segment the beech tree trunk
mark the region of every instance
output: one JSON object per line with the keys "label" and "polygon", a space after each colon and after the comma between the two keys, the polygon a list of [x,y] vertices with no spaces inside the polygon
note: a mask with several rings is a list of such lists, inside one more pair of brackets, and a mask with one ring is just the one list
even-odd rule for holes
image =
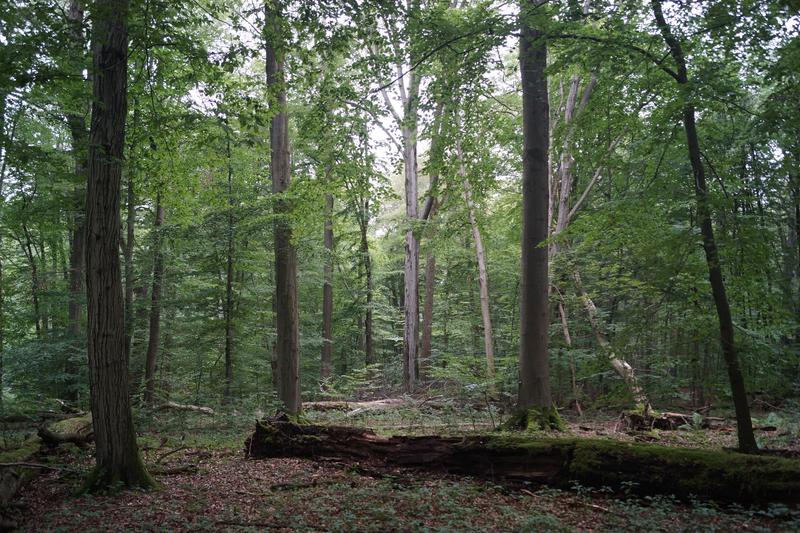
{"label": "beech tree trunk", "polygon": [[679,86],[683,102],[682,119],[687,141],[688,155],[693,173],[698,222],[700,227],[712,294],[718,317],[723,356],[726,363],[737,420],[737,430],[739,449],[752,454],[758,450],[753,431],[748,399],[734,339],[734,329],[713,228],[704,166],[702,162],[699,139],[696,128],[695,109],[692,98],[685,55],[680,42],[674,35],[663,14],[660,0],[650,0],[657,26],[677,66],[675,79]]}
{"label": "beech tree trunk", "polygon": [[530,27],[527,19],[539,0],[521,0],[521,15],[520,66],[522,84],[523,120],[523,155],[522,198],[523,206],[521,271],[520,276],[520,347],[519,360],[520,383],[518,405],[520,411],[538,410],[550,412],[552,408],[549,373],[548,335],[549,319],[548,309],[549,305],[548,248],[539,244],[547,239],[549,224],[548,216],[549,186],[548,158],[549,146],[549,109],[546,73],[547,55],[546,46],[539,31]]}
{"label": "beech tree trunk", "polygon": [[87,489],[101,489],[117,484],[124,486],[151,487],[153,483],[142,462],[137,445],[131,410],[128,383],[128,354],[126,350],[124,330],[124,308],[119,257],[120,231],[120,188],[127,108],[128,0],[97,0],[93,13],[93,97],[86,204],[86,279],[88,322],[88,348],[92,414],[96,445],[96,469],[87,483]]}
{"label": "beech tree trunk", "polygon": [[161,315],[161,302],[164,268],[162,246],[162,228],[164,217],[164,212],[160,191],[156,196],[155,216],[153,230],[154,237],[153,244],[153,274],[151,296],[151,304],[149,322],[149,335],[145,363],[145,382],[144,403],[152,408],[155,402],[155,375],[160,343]]}
{"label": "beech tree trunk", "polygon": [[278,383],[278,396],[287,412],[297,415],[301,408],[299,381],[299,348],[297,278],[297,266],[296,251],[292,242],[291,205],[284,195],[290,184],[290,151],[288,133],[288,119],[284,69],[285,42],[283,35],[286,30],[282,14],[273,0],[266,0],[266,66],[267,80],[270,96],[270,106],[273,111],[270,127],[270,168],[272,176],[272,188],[275,198],[274,208],[275,218],[274,227],[276,302],[276,340]]}
{"label": "beech tree trunk", "polygon": [[324,280],[323,289],[321,366],[321,378],[325,379],[330,377],[332,372],[332,353],[333,299],[332,281],[333,273],[333,244],[334,240],[332,219],[334,199],[332,194],[325,194],[324,218],[325,216],[323,236],[324,244],[324,269],[323,276]]}

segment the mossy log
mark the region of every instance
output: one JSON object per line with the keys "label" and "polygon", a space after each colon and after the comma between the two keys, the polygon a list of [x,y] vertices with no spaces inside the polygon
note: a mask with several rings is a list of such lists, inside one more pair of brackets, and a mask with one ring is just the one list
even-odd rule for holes
{"label": "mossy log", "polygon": [[90,413],[82,416],[70,418],[56,423],[49,426],[43,425],[39,427],[37,434],[44,444],[52,448],[65,443],[72,443],[79,447],[83,447],[93,441],[94,437],[92,421]]}
{"label": "mossy log", "polygon": [[764,503],[776,501],[800,503],[800,461],[775,457],[747,455],[729,451],[685,449],[598,439],[558,438],[542,438],[496,434],[458,437],[438,436],[380,436],[367,429],[333,426],[299,425],[280,418],[257,422],[254,434],[245,443],[245,453],[252,458],[280,457],[331,458],[349,460],[379,467],[409,467],[500,480],[531,482],[566,488],[574,481],[587,486],[606,486],[618,490],[633,482],[636,494],[671,494],[681,498],[695,497],[728,502]]}
{"label": "mossy log", "polygon": [[[0,466],[0,513],[6,507],[22,486],[31,480],[42,471],[35,458],[45,454],[49,448],[64,442],[73,442],[72,437],[85,443],[87,435],[91,436],[91,415],[85,415],[62,420],[40,428],[39,438],[34,437],[25,441],[20,447],[0,453],[0,462],[12,466]],[[56,440],[47,440],[51,436]],[[34,463],[26,467],[25,463]],[[42,436],[43,432],[47,437]]]}

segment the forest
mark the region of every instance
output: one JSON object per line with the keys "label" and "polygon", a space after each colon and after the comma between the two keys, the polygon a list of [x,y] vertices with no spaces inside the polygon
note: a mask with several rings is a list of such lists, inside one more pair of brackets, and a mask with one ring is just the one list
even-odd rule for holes
{"label": "forest", "polygon": [[800,2],[796,0],[0,0],[0,531],[800,531]]}

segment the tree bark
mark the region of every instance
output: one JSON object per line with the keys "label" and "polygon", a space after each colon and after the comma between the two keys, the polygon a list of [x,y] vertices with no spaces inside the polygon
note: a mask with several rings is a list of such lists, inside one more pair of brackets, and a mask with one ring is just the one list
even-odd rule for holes
{"label": "tree bark", "polygon": [[321,371],[321,379],[328,379],[332,373],[332,352],[333,347],[332,338],[333,316],[333,287],[332,289],[334,244],[333,225],[333,213],[334,197],[329,193],[325,195],[324,216],[324,229],[323,234],[324,252],[322,326]]}
{"label": "tree bark", "polygon": [[683,100],[682,119],[687,141],[688,154],[693,173],[698,222],[700,228],[713,299],[718,316],[721,345],[724,359],[726,363],[737,420],[737,432],[740,451],[752,453],[758,450],[753,431],[745,384],[740,365],[734,337],[734,328],[723,277],[717,245],[715,240],[704,167],[701,158],[699,138],[696,127],[695,109],[692,98],[685,56],[680,42],[674,35],[663,14],[660,0],[650,0],[657,26],[677,66],[676,78]]}
{"label": "tree bark", "polygon": [[156,198],[155,215],[153,230],[153,274],[151,294],[151,304],[149,322],[149,335],[145,363],[145,382],[144,401],[146,405],[153,407],[155,403],[155,393],[156,369],[160,344],[161,314],[161,302],[164,268],[162,245],[163,238],[162,231],[164,212],[161,193],[159,191]]}
{"label": "tree bark", "polygon": [[267,0],[265,4],[266,10],[266,64],[267,82],[270,94],[270,106],[273,111],[270,128],[270,168],[272,176],[272,189],[275,197],[274,204],[275,219],[274,228],[276,295],[276,330],[277,335],[276,344],[279,382],[278,397],[289,414],[298,414],[301,408],[299,381],[299,346],[297,286],[297,266],[296,251],[292,241],[291,206],[284,193],[288,190],[290,183],[290,152],[288,132],[288,119],[284,69],[285,42],[283,37],[284,27],[283,16],[273,0]]}
{"label": "tree bark", "polygon": [[522,187],[523,200],[522,247],[520,285],[520,383],[518,405],[520,411],[536,410],[550,413],[552,409],[549,375],[548,336],[549,318],[548,310],[549,304],[548,249],[539,245],[547,239],[549,226],[548,215],[549,189],[548,155],[549,149],[549,111],[546,74],[547,52],[541,33],[529,25],[527,19],[531,10],[538,6],[538,0],[521,0],[521,15],[520,65],[522,84],[523,118],[523,168]]}
{"label": "tree bark", "polygon": [[127,106],[128,0],[98,0],[95,5],[92,44],[94,57],[93,72],[93,97],[86,204],[87,213],[86,276],[88,322],[88,348],[93,422],[96,444],[96,468],[86,485],[87,489],[101,489],[117,484],[147,488],[154,485],[143,464],[137,446],[128,391],[128,361],[124,333],[124,313],[119,255],[120,227],[120,187]]}

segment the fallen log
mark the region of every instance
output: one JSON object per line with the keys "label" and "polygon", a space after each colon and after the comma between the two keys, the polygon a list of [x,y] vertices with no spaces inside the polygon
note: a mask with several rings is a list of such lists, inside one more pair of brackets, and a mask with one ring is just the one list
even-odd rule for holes
{"label": "fallen log", "polygon": [[699,412],[691,414],[672,412],[658,412],[652,411],[646,412],[636,411],[622,412],[621,418],[623,426],[635,431],[646,431],[654,429],[665,430],[673,430],[680,429],[684,427],[699,427],[705,429],[713,429],[721,427],[726,423],[726,419],[719,417],[702,416]]}
{"label": "fallen log", "polygon": [[800,502],[800,461],[782,458],[740,454],[735,452],[676,448],[598,439],[511,437],[499,434],[458,437],[434,436],[380,436],[367,429],[333,426],[297,425],[284,417],[257,422],[255,431],[245,442],[245,454],[252,458],[281,457],[301,457],[313,459],[341,459],[383,467],[409,467],[500,480],[521,481],[565,487],[576,481],[583,485],[622,489],[633,482],[639,494],[672,494],[683,499],[693,496],[727,502]]}
{"label": "fallen log", "polygon": [[303,410],[309,410],[326,411],[333,410],[348,411],[350,414],[364,411],[390,409],[410,404],[405,398],[390,398],[370,401],[332,401],[304,402],[302,405]]}
{"label": "fallen log", "polygon": [[37,434],[44,444],[50,448],[54,448],[61,444],[70,443],[74,444],[79,447],[83,447],[92,442],[94,438],[91,415],[85,415],[64,420],[51,426],[43,425],[39,427]]}
{"label": "fallen log", "polygon": [[68,442],[62,438],[66,435],[70,435],[91,433],[91,415],[61,420],[48,426],[42,426],[39,430],[49,437],[53,437],[60,442],[48,441],[47,437],[31,438],[26,441],[20,447],[0,453],[0,513],[2,513],[23,485],[29,482],[44,469],[52,469],[56,468],[35,461],[36,458],[46,454],[49,449],[62,442]]}
{"label": "fallen log", "polygon": [[170,401],[160,404],[155,410],[161,411],[172,410],[183,411],[196,412],[208,415],[214,415],[215,413],[213,409],[209,407],[186,404],[181,404]]}

